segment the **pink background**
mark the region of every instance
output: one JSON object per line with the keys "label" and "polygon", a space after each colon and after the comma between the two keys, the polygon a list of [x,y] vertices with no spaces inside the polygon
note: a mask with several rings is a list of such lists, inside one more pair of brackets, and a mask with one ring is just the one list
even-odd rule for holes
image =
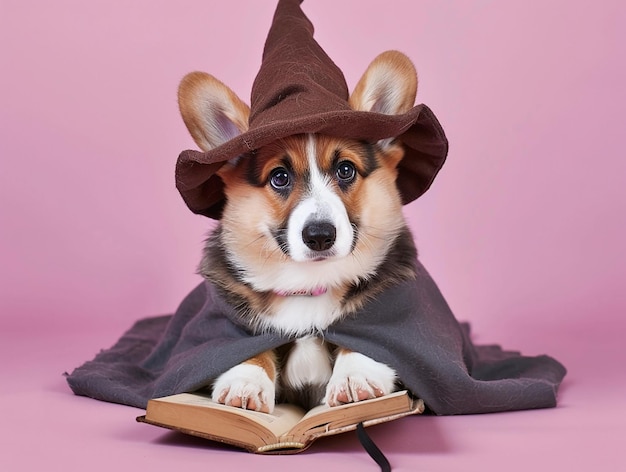
{"label": "pink background", "polygon": [[[308,0],[303,7],[316,26],[318,40],[345,73],[351,88],[374,56],[386,49],[399,48],[413,59],[420,75],[418,102],[429,104],[443,124],[451,143],[449,159],[429,193],[405,209],[424,261],[459,318],[472,321],[478,343],[498,342],[529,354],[550,353],[570,369],[556,409],[466,417],[409,418],[370,430],[397,470],[624,470],[623,441],[626,436],[625,315],[626,167],[624,155],[626,9],[622,1],[382,1]],[[178,116],[176,87],[183,74],[198,69],[212,72],[247,100],[274,7],[274,1],[33,1],[0,0],[0,347],[1,470],[78,470],[93,462],[91,469],[207,470],[222,465],[232,468],[317,470],[340,463],[342,470],[377,470],[351,435],[322,441],[307,454],[293,457],[258,457],[133,423],[140,410],[74,397],[61,376],[109,345],[137,318],[169,312],[199,280],[194,271],[210,221],[189,213],[174,187],[173,166],[179,151],[194,146]]]}

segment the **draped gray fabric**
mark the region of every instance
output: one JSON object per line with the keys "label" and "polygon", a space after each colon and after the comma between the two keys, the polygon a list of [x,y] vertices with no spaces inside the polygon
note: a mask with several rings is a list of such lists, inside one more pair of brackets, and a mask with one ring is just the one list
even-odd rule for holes
{"label": "draped gray fabric", "polygon": [[[403,386],[422,399],[432,412],[443,415],[481,413],[551,407],[556,406],[557,390],[567,370],[558,362],[549,356],[526,357],[511,351],[504,351],[498,346],[475,346],[470,339],[468,325],[459,323],[451,312],[434,281],[418,261],[418,279],[390,288],[366,305],[356,314],[332,325],[322,334],[326,341],[364,354],[395,369]],[[195,288],[183,301],[175,314],[139,320],[112,348],[103,351],[67,376],[67,380],[74,393],[102,400],[144,408],[150,398],[197,390],[210,385],[217,376],[241,362],[261,352],[289,343],[294,340],[271,333],[255,334],[250,331],[213,285],[205,281]]]}

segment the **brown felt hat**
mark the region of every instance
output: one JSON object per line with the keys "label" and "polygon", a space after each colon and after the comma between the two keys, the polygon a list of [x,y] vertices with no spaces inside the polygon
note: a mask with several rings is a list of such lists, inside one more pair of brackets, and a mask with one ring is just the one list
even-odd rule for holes
{"label": "brown felt hat", "polygon": [[247,131],[206,152],[190,150],[181,152],[176,167],[176,185],[187,205],[195,213],[219,220],[225,203],[224,186],[220,177],[215,174],[226,161],[252,152],[276,140],[297,134],[314,133],[373,142],[387,138],[397,138],[404,146],[405,154],[398,166],[397,185],[404,204],[413,201],[427,190],[444,162],[447,154],[448,144],[442,128],[431,110],[423,104],[417,105],[404,114],[395,115],[353,110],[348,103],[349,94],[343,74],[313,38],[314,27],[299,7],[302,0],[279,0],[272,24],[265,45],[261,66],[252,88],[249,127]]}

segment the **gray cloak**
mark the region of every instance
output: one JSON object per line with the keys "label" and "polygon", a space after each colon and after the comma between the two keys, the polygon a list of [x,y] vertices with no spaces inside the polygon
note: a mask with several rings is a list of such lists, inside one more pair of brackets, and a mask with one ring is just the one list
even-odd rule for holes
{"label": "gray cloak", "polygon": [[[550,407],[556,406],[557,390],[566,372],[559,362],[548,356],[526,357],[516,352],[504,351],[498,346],[476,346],[471,342],[468,325],[457,322],[436,285],[422,265],[417,262],[417,279],[388,289],[365,305],[359,312],[328,327],[321,335],[328,342],[366,355],[395,369],[403,386],[422,399],[431,412],[442,415],[480,413]],[[175,314],[139,320],[111,349],[103,351],[67,376],[67,380],[74,393],[101,400],[145,408],[149,399],[208,387],[222,372],[259,353],[289,343],[294,339],[276,334],[251,332],[210,282],[204,282],[195,288],[182,302]]]}

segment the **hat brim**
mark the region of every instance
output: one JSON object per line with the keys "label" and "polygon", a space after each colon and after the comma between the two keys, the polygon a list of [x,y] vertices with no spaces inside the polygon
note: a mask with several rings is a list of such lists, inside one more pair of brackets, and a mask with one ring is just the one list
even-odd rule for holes
{"label": "hat brim", "polygon": [[207,152],[188,150],[180,153],[176,167],[176,186],[190,210],[216,220],[221,218],[226,199],[222,179],[215,173],[229,160],[253,151],[280,139],[298,134],[315,133],[350,139],[365,140],[372,142],[388,138],[396,138],[404,145],[405,154],[398,167],[397,186],[404,204],[411,202],[426,192],[445,161],[448,150],[448,142],[441,126],[432,111],[425,105],[421,104],[414,107],[405,114],[391,115],[351,110],[342,110],[303,117],[295,120],[275,121],[268,125],[256,127]]}

